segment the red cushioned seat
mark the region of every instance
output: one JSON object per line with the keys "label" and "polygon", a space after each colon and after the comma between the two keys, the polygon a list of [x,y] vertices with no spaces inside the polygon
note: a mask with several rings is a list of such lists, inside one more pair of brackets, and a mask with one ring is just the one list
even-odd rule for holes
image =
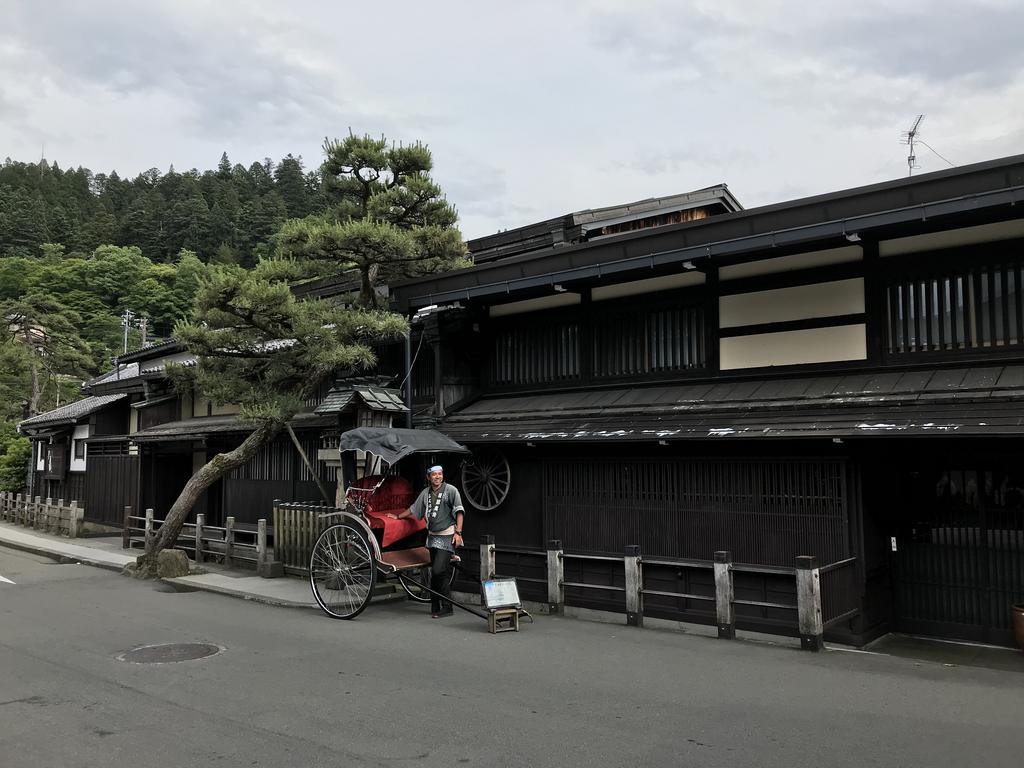
{"label": "red cushioned seat", "polygon": [[[371,496],[364,512],[372,530],[381,532],[381,546],[385,547],[425,529],[425,522],[414,518],[399,520],[388,518],[388,514],[398,515],[410,507],[417,497],[410,484],[406,479],[399,476],[389,476],[384,479],[380,486]],[[354,488],[373,488],[380,480],[380,476],[367,476],[353,483]]]}

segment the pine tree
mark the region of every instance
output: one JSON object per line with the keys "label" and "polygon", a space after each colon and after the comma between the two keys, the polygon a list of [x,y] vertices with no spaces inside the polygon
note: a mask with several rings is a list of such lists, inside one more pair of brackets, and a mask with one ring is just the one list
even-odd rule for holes
{"label": "pine tree", "polygon": [[283,201],[289,218],[301,218],[309,214],[309,205],[307,199],[306,184],[300,157],[298,160],[289,154],[277,165],[274,172],[275,188]]}
{"label": "pine tree", "polygon": [[232,175],[232,166],[228,158],[226,150],[222,155],[218,164],[218,169],[217,174],[220,179],[224,181],[230,180]]}
{"label": "pine tree", "polygon": [[199,291],[193,321],[177,325],[174,335],[198,357],[195,367],[172,368],[171,374],[181,391],[200,391],[217,403],[238,403],[252,430],[236,449],[218,454],[193,474],[169,510],[159,532],[137,563],[137,575],[153,577],[158,552],[174,544],[185,520],[201,494],[217,480],[249,460],[261,446],[272,440],[318,389],[339,368],[369,368],[375,361],[372,344],[405,333],[407,325],[402,317],[382,312],[349,310],[330,302],[296,300],[287,283],[267,279],[256,271],[221,266]]}
{"label": "pine tree", "polygon": [[352,271],[359,275],[359,306],[372,307],[378,305],[376,286],[394,278],[437,272],[468,265],[465,248],[456,225],[457,214],[430,177],[432,159],[429,149],[420,143],[407,146],[389,144],[387,140],[349,135],[345,140],[324,142],[325,160],[322,167],[323,184],[329,207],[324,216],[289,220],[278,235],[279,270],[290,270],[294,276],[337,276]]}
{"label": "pine tree", "polygon": [[6,341],[21,345],[28,354],[29,386],[28,416],[38,413],[45,390],[60,374],[72,373],[81,375],[90,369],[92,363],[89,346],[80,336],[81,317],[51,296],[36,291],[18,299],[0,303],[0,315],[6,322]]}

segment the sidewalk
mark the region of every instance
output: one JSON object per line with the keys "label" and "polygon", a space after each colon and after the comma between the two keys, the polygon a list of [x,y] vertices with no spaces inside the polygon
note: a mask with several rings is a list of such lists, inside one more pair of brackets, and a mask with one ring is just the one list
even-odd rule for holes
{"label": "sidewalk", "polygon": [[[293,577],[270,579],[259,578],[250,570],[234,570],[212,565],[204,564],[200,566],[192,566],[200,573],[164,581],[178,591],[202,590],[278,606],[305,608],[318,608],[312,596],[308,581]],[[134,563],[139,551],[122,550],[120,537],[108,537],[71,539],[25,528],[10,523],[0,522],[0,546],[4,546],[120,572],[127,564]]]}
{"label": "sidewalk", "polygon": [[[250,570],[237,570],[204,563],[193,567],[202,572],[190,576],[162,580],[169,588],[180,592],[207,591],[270,605],[319,610],[306,579],[295,577],[268,579],[258,577]],[[834,646],[829,650],[903,657],[948,666],[977,667],[1024,673],[1024,653],[1013,649],[975,644],[945,642],[892,634],[879,639],[865,649],[856,649]],[[122,550],[120,537],[70,539],[25,528],[0,521],[0,547],[5,546],[51,557],[118,571],[134,561],[139,551]],[[713,628],[667,621],[649,620],[649,627],[698,634],[713,631]],[[622,617],[602,612],[573,609],[570,614],[581,620],[621,623]],[[788,638],[750,634],[746,639],[777,644],[785,644]],[[393,594],[374,595],[374,601],[404,600],[404,593],[398,591]]]}

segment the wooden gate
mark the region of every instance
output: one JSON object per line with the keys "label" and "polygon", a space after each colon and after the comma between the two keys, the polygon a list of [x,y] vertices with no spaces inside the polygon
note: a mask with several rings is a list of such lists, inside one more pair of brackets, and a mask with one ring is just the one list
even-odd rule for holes
{"label": "wooden gate", "polygon": [[893,563],[896,627],[899,631],[1011,645],[1010,605],[1024,600],[1024,475],[1009,469],[987,468],[921,470],[904,476],[897,523],[890,546]]}
{"label": "wooden gate", "polygon": [[139,466],[138,456],[128,455],[127,444],[119,442],[99,442],[88,445],[88,467],[83,501],[87,520],[113,526],[123,525],[124,507],[137,505],[136,497]]}

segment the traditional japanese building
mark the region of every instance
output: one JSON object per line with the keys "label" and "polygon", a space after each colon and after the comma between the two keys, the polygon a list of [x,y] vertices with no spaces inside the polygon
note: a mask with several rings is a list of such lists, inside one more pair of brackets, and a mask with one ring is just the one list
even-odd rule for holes
{"label": "traditional japanese building", "polygon": [[[159,519],[165,515],[193,473],[215,454],[236,448],[251,430],[233,404],[217,405],[198,392],[183,395],[175,389],[167,374],[168,365],[191,366],[196,360],[180,343],[171,340],[120,355],[113,370],[84,384],[84,399],[24,421],[18,427],[34,441],[33,495],[79,501],[89,522],[121,526],[126,505],[139,512],[151,507]],[[208,525],[221,525],[229,515],[244,526],[270,516],[274,499],[323,503],[335,500],[338,468],[337,438],[342,430],[358,426],[390,426],[393,416],[404,416],[406,408],[397,390],[387,387],[387,377],[351,377],[327,384],[290,423],[295,440],[286,432],[260,449],[252,459],[217,482],[202,495],[192,514],[205,513]]]}
{"label": "traditional japanese building", "polygon": [[[710,560],[719,549],[763,571],[736,586],[753,603],[783,588],[773,569],[791,568],[797,555],[813,555],[830,570],[828,589],[856,613],[831,628],[833,635],[859,643],[890,630],[1010,643],[1010,604],[1024,600],[1024,185],[1024,155],[950,170],[747,210],[731,209],[713,216],[537,248],[530,228],[494,236],[494,248],[473,268],[391,285],[392,305],[414,319],[416,354],[413,401],[418,424],[430,424],[473,449],[477,459],[460,479],[472,507],[467,535],[494,534],[503,545],[536,551],[555,538],[570,552],[619,554],[634,543],[655,563],[646,575],[667,592],[688,593],[700,588],[671,561]],[[680,620],[714,621],[707,602],[655,596],[647,604],[652,614]],[[769,629],[785,623],[777,609],[746,606],[740,626]],[[568,590],[578,606],[614,607],[619,597]],[[588,578],[615,580],[595,561]]]}

